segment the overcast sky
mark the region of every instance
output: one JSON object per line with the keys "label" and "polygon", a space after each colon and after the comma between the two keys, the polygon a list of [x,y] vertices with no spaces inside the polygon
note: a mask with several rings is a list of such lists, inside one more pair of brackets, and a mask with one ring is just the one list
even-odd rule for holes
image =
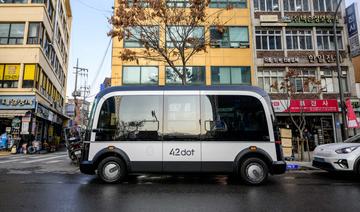
{"label": "overcast sky", "polygon": [[[103,64],[100,68],[100,66],[110,40],[106,33],[110,30],[110,26],[108,23],[108,19],[111,15],[112,7],[114,3],[114,0],[71,0],[72,12],[73,17],[69,67],[68,72],[67,97],[68,95],[70,97],[74,89],[74,80],[73,67],[76,66],[76,61],[79,57],[79,67],[86,68],[89,70],[88,84],[91,84],[91,96],[95,95],[99,90],[101,84],[105,78],[111,76],[111,45],[108,51]],[[346,4],[349,5],[354,2],[360,0],[346,0]],[[81,79],[78,88],[84,83]],[[99,71],[98,75],[95,74]],[[360,7],[360,2],[358,6]]]}

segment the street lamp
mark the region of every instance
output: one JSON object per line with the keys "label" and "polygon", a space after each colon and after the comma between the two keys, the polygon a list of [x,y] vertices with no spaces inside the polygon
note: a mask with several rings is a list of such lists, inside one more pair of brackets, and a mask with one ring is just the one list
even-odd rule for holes
{"label": "street lamp", "polygon": [[340,105],[342,117],[343,124],[341,125],[341,129],[343,137],[343,138],[347,139],[348,138],[347,125],[346,113],[345,109],[344,98],[344,92],[342,80],[342,72],[340,64],[340,55],[338,47],[337,25],[337,21],[336,20],[338,11],[342,2],[342,0],[339,0],[337,7],[333,16],[333,26],[334,40],[336,55],[336,62],[338,74],[339,91],[340,95]]}

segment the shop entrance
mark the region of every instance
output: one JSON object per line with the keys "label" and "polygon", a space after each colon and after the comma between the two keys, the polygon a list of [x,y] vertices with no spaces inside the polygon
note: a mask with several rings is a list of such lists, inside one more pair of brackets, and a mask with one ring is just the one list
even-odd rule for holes
{"label": "shop entrance", "polygon": [[[309,142],[309,146],[310,152],[314,150],[316,146],[323,144],[334,143],[335,141],[335,132],[334,119],[332,114],[330,115],[306,115],[305,119],[306,121],[306,128],[308,132],[306,133],[306,137],[308,137]],[[289,116],[278,115],[277,117],[279,128],[287,128],[292,130],[293,140],[293,147],[297,148],[296,147],[296,142],[294,138],[299,137],[299,132],[293,124]]]}

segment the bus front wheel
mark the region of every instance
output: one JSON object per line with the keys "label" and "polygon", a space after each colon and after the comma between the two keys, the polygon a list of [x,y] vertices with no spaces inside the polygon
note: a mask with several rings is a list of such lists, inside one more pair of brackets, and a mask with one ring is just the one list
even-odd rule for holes
{"label": "bus front wheel", "polygon": [[267,180],[268,174],[269,173],[267,164],[266,164],[262,159],[258,158],[253,157],[255,158],[249,158],[245,159],[240,168],[240,175],[242,179],[246,184],[253,185],[257,185],[262,184]]}
{"label": "bus front wheel", "polygon": [[107,183],[118,183],[123,181],[127,173],[125,164],[124,163],[121,159],[117,157],[111,156],[112,157],[107,157],[105,158],[99,163],[98,168],[98,175],[102,181],[103,181]]}

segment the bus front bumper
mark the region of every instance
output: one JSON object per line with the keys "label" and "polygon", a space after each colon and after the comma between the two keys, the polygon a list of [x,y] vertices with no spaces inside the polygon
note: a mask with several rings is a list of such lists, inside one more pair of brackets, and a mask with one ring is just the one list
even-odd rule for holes
{"label": "bus front bumper", "polygon": [[275,161],[272,163],[271,170],[271,174],[275,175],[276,174],[282,174],[286,172],[286,169],[287,165],[285,161]]}
{"label": "bus front bumper", "polygon": [[80,169],[81,173],[92,175],[95,174],[95,168],[92,161],[81,161],[80,164]]}

